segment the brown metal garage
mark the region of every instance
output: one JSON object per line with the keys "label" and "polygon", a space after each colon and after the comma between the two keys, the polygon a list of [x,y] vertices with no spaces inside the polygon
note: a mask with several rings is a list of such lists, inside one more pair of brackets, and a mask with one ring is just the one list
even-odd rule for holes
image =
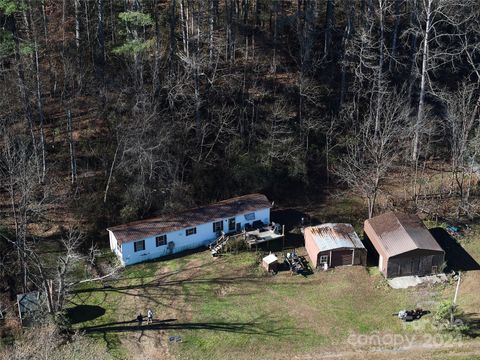
{"label": "brown metal garage", "polygon": [[333,224],[329,223],[312,227],[308,227],[304,229],[305,246],[314,267],[324,266],[326,264],[331,267],[350,265],[366,265],[366,250],[351,224]]}
{"label": "brown metal garage", "polygon": [[422,222],[416,215],[390,212],[385,214],[366,220],[364,224],[364,231],[379,254],[379,268],[386,278],[391,278],[400,276],[417,275],[421,276],[441,272],[443,268],[445,255],[444,251],[436,241]]}

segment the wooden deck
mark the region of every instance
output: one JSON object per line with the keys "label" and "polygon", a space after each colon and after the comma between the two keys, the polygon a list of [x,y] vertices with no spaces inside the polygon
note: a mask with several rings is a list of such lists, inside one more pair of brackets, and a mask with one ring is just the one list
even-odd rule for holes
{"label": "wooden deck", "polygon": [[266,226],[259,229],[248,231],[245,234],[246,238],[246,242],[249,247],[262,243],[282,238],[284,235],[283,228],[281,233],[275,230],[273,226]]}
{"label": "wooden deck", "polygon": [[265,225],[260,228],[247,231],[245,230],[239,232],[226,234],[222,232],[222,235],[217,239],[209,244],[209,247],[213,256],[216,256],[224,251],[224,247],[228,242],[241,240],[245,242],[249,248],[255,245],[266,242],[282,238],[284,237],[284,226],[280,227],[279,225]]}

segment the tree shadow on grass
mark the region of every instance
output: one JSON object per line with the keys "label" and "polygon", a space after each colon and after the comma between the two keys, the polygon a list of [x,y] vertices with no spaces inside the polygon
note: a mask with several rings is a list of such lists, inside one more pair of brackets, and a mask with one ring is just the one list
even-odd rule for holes
{"label": "tree shadow on grass", "polygon": [[436,228],[430,229],[432,236],[436,239],[440,246],[444,249],[447,265],[445,271],[449,272],[453,270],[456,271],[463,271],[480,270],[480,266],[476,260],[443,228],[438,227]]}
{"label": "tree shadow on grass", "polygon": [[113,333],[134,332],[141,331],[142,333],[146,331],[171,330],[205,330],[245,334],[269,336],[277,336],[290,334],[292,329],[284,327],[276,327],[276,321],[261,322],[257,320],[250,322],[201,322],[177,323],[175,318],[165,320],[157,320],[152,323],[140,325],[137,320],[132,320],[120,322],[103,324],[95,326],[84,327],[81,330],[87,334],[98,333]]}
{"label": "tree shadow on grass", "polygon": [[70,324],[75,324],[87,321],[93,320],[104,315],[106,311],[103,307],[95,305],[77,305],[67,309],[66,312],[67,319],[69,320]]}
{"label": "tree shadow on grass", "polygon": [[[115,293],[134,297],[140,299],[146,299],[157,305],[163,305],[170,308],[177,309],[168,299],[183,296],[191,300],[204,298],[211,291],[219,287],[239,285],[245,283],[253,284],[262,281],[262,277],[255,274],[240,276],[231,275],[227,276],[205,277],[204,273],[198,270],[204,265],[189,267],[180,271],[173,271],[165,274],[161,274],[148,278],[134,278],[139,281],[131,282],[131,278],[122,279],[110,282],[106,285],[100,287],[82,288],[71,290],[69,299],[70,303],[74,305],[86,304],[93,301],[96,304],[101,305],[106,301],[108,306],[107,298],[109,293]],[[252,296],[256,291],[253,287],[251,291],[236,292],[235,296]],[[173,277],[183,271],[190,271],[189,276],[180,279]],[[190,289],[186,294],[185,290],[185,285]],[[128,280],[125,282],[119,282],[123,280]],[[103,301],[100,299],[103,295]]]}
{"label": "tree shadow on grass", "polygon": [[464,314],[459,317],[459,318],[466,326],[466,330],[462,331],[462,334],[468,337],[472,338],[476,338],[480,337],[480,314],[476,313],[464,313]]}
{"label": "tree shadow on grass", "polygon": [[163,281],[155,279],[155,280],[148,282],[144,282],[137,284],[131,284],[127,285],[102,287],[91,288],[72,290],[69,294],[77,294],[97,292],[119,292],[127,290],[140,289],[147,289],[151,288],[156,289],[163,289],[168,292],[168,287],[172,287],[188,285],[203,285],[201,284],[221,285],[238,284],[244,282],[254,282],[263,279],[262,277],[254,275],[250,276],[228,277],[200,278],[190,278],[184,279]]}
{"label": "tree shadow on grass", "polygon": [[[146,281],[142,278],[138,278],[139,283],[115,284],[125,279],[119,279],[111,282],[101,287],[82,288],[71,290],[69,293],[74,296],[70,298],[70,302],[76,305],[75,301],[75,296],[80,298],[83,302],[88,301],[89,295],[99,292],[106,295],[110,292],[119,293],[139,297],[144,297],[136,291],[129,294],[129,290],[143,290],[147,293],[151,291],[163,296],[168,295],[177,295],[183,292],[184,286],[192,286],[200,285],[197,289],[205,289],[204,285],[226,286],[230,285],[253,284],[261,284],[265,282],[265,277],[257,274],[253,274],[241,276],[227,276],[205,277],[201,271],[198,271],[201,266],[189,267],[181,271],[194,270],[196,271],[188,277],[180,279],[172,278],[172,276],[179,273],[179,271],[172,272],[156,276]],[[188,297],[205,296],[200,292],[197,296],[195,292],[190,292]],[[242,292],[241,294],[237,293],[235,295],[250,296],[252,292]],[[132,280],[130,277],[124,280]]]}
{"label": "tree shadow on grass", "polygon": [[275,222],[285,226],[285,231],[287,232],[301,225],[302,218],[306,219],[309,218],[308,214],[293,208],[287,208],[289,209],[273,210],[271,216],[271,220]]}

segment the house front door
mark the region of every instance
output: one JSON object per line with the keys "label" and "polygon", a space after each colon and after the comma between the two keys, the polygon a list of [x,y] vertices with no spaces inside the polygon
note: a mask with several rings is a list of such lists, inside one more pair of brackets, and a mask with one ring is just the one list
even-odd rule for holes
{"label": "house front door", "polygon": [[235,218],[230,218],[228,221],[228,231],[231,232],[236,230],[236,222]]}

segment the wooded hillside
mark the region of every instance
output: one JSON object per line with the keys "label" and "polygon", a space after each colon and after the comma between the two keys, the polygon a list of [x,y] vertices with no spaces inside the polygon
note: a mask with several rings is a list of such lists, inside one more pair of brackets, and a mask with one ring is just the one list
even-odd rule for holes
{"label": "wooded hillside", "polygon": [[366,200],[365,216],[374,214],[385,181],[406,177],[405,206],[416,207],[422,194],[422,175],[430,166],[445,169],[449,184],[437,195],[452,198],[451,216],[475,216],[480,138],[479,123],[480,91],[480,3],[476,0],[309,0],[287,1],[247,0],[21,0],[0,0],[0,86],[2,221],[16,247],[5,241],[5,264],[24,264],[23,253],[32,235],[52,234],[74,223],[95,234],[109,225],[259,190],[278,201],[319,196],[325,187],[345,186]]}

